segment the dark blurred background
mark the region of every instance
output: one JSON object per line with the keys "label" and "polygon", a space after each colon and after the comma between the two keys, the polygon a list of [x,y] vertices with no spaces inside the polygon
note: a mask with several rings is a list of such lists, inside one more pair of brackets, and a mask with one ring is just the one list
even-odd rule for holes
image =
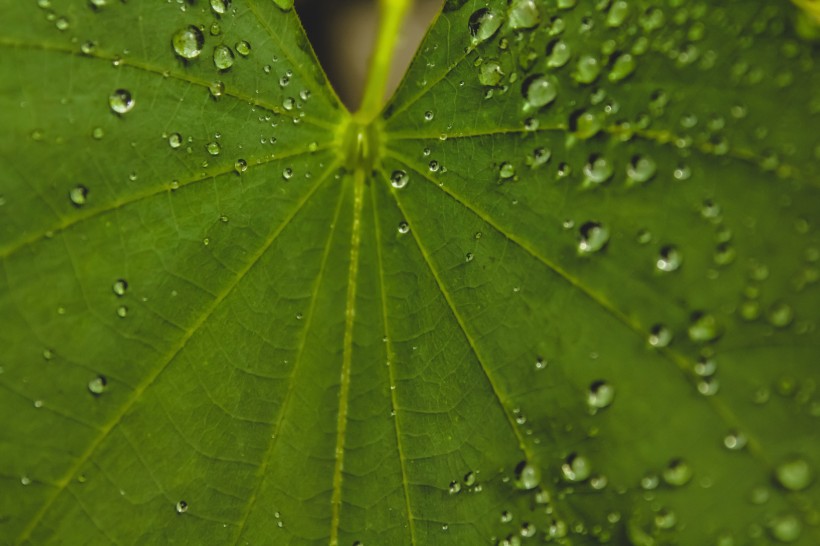
{"label": "dark blurred background", "polygon": [[[362,94],[378,22],[378,0],[296,0],[295,6],[318,57],[330,80],[342,100],[352,112],[358,108]],[[415,0],[406,20],[395,56],[387,91],[387,96],[391,94],[400,81],[427,29],[444,0]]]}

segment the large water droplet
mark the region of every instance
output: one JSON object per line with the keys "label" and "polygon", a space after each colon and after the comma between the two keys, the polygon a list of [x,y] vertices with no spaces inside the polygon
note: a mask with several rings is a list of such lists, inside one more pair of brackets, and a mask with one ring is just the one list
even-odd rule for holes
{"label": "large water droplet", "polygon": [[226,70],[232,67],[234,63],[234,54],[230,47],[223,45],[217,45],[213,51],[213,63],[218,70]]}
{"label": "large water droplet", "polygon": [[522,92],[526,100],[526,107],[533,108],[539,108],[548,104],[554,101],[558,92],[558,87],[557,79],[550,75],[534,74],[526,79],[522,85]]}
{"label": "large water droplet", "polygon": [[509,26],[514,29],[525,28],[531,28],[537,25],[540,20],[540,14],[537,6],[534,0],[512,0],[509,9]]}
{"label": "large water droplet", "polygon": [[230,6],[231,0],[210,0],[210,4],[213,11],[220,15],[226,14]]}
{"label": "large water droplet", "polygon": [[109,97],[109,105],[112,111],[118,114],[125,114],[133,109],[135,102],[130,92],[124,89],[116,89]]}
{"label": "large water droplet", "polygon": [[172,46],[176,54],[184,59],[193,59],[199,56],[204,45],[204,36],[201,30],[192,24],[177,31],[172,38]]}
{"label": "large water droplet", "polygon": [[403,188],[407,185],[409,181],[409,177],[406,171],[402,170],[394,170],[391,175],[391,184],[394,188],[399,189]]}
{"label": "large water droplet", "polygon": [[601,184],[609,179],[612,175],[614,171],[612,164],[604,157],[600,155],[592,155],[584,166],[583,171],[587,181],[595,185]]}
{"label": "large water droplet", "polygon": [[683,486],[691,480],[693,473],[691,468],[687,462],[680,458],[671,460],[663,471],[662,475],[665,482],[672,486]]}
{"label": "large water droplet", "polygon": [[795,515],[791,513],[786,513],[775,516],[769,523],[769,530],[773,538],[781,542],[786,543],[794,542],[800,538],[802,531],[802,524],[799,518]]}
{"label": "large water droplet", "polygon": [[470,18],[468,24],[469,31],[472,37],[472,41],[474,45],[481,43],[492,37],[498,30],[503,22],[503,16],[499,13],[493,10],[486,8],[481,8],[473,13]]}

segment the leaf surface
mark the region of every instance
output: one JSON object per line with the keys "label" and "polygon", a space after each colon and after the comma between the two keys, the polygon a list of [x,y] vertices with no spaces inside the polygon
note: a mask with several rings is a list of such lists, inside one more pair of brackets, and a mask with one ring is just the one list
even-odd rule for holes
{"label": "leaf surface", "polygon": [[804,30],[809,12],[787,2],[573,1],[446,1],[396,94],[373,122],[349,115],[328,85],[289,3],[254,0],[170,3],[53,1],[36,3],[0,2],[7,22],[0,33],[0,107],[6,121],[0,137],[0,343],[0,415],[0,542],[14,544],[511,544],[551,541],[561,544],[812,544],[820,538],[817,381],[818,237],[817,45]]}

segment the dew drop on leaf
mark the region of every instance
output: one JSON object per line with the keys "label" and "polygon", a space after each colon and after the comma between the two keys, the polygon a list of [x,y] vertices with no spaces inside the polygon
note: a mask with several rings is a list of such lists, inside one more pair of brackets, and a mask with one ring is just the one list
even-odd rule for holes
{"label": "dew drop on leaf", "polygon": [[587,405],[593,410],[602,409],[607,407],[613,402],[615,394],[615,390],[613,386],[607,382],[602,380],[591,382],[587,395]]}
{"label": "dew drop on leaf", "polygon": [[497,60],[486,60],[479,66],[479,81],[482,85],[489,86],[495,86],[499,84],[504,74],[502,70],[501,65]]}
{"label": "dew drop on leaf", "polygon": [[89,191],[87,187],[83,185],[78,185],[69,190],[69,198],[72,204],[73,205],[78,208],[86,204]]}
{"label": "dew drop on leaf", "polygon": [[394,170],[391,175],[391,185],[397,189],[401,189],[405,187],[408,183],[409,177],[406,171],[402,170]]}
{"label": "dew drop on leaf", "polygon": [[288,11],[292,9],[294,4],[294,0],[274,0],[274,2],[280,9],[284,11]]}
{"label": "dew drop on leaf", "polygon": [[465,474],[463,478],[464,483],[467,487],[471,487],[475,485],[477,480],[477,477],[475,472],[471,471]]}
{"label": "dew drop on leaf", "polygon": [[503,22],[503,16],[496,11],[486,8],[481,8],[473,13],[470,17],[468,24],[469,31],[472,37],[472,41],[474,45],[481,43],[492,37],[498,30]]}
{"label": "dew drop on leaf", "polygon": [[572,74],[572,78],[577,82],[583,84],[589,84],[596,80],[601,70],[599,59],[591,55],[584,55],[578,59],[575,70]]}
{"label": "dew drop on leaf", "polygon": [[215,156],[219,155],[221,152],[221,148],[220,144],[214,141],[210,142],[206,145],[206,147],[207,151],[210,155]]}
{"label": "dew drop on leaf", "polygon": [[101,395],[105,390],[107,385],[107,381],[106,377],[102,375],[98,375],[98,376],[90,380],[87,386],[88,390],[92,395],[97,396]]}
{"label": "dew drop on leaf", "polygon": [[608,78],[610,82],[618,82],[628,77],[635,70],[636,64],[634,57],[630,54],[626,53],[618,56],[613,63]]}
{"label": "dew drop on leaf", "polygon": [[769,523],[769,531],[772,537],[780,542],[787,543],[794,542],[800,538],[802,531],[802,524],[799,518],[795,515],[791,513],[785,513],[775,516]]}
{"label": "dew drop on leaf", "polygon": [[525,106],[529,108],[539,108],[553,102],[557,96],[558,91],[557,86],[557,81],[553,76],[538,74],[534,74],[525,80],[522,85],[522,92],[526,101]]}
{"label": "dew drop on leaf", "polygon": [[175,509],[178,514],[182,514],[188,511],[188,504],[185,500],[181,500],[176,503],[175,508]]}
{"label": "dew drop on leaf", "polygon": [[527,29],[536,26],[540,20],[540,16],[538,8],[534,0],[512,0],[510,4],[508,15],[510,28],[517,29]]}
{"label": "dew drop on leaf", "polygon": [[225,84],[221,81],[214,81],[209,84],[209,91],[212,97],[216,99],[220,98],[224,94],[225,88]]}
{"label": "dew drop on leaf", "polygon": [[794,456],[787,459],[777,466],[775,470],[775,477],[777,482],[784,488],[790,491],[798,491],[806,489],[813,480],[813,475],[811,467],[807,460],[801,457]]}
{"label": "dew drop on leaf", "polygon": [[669,328],[662,324],[655,324],[650,330],[648,341],[651,346],[657,348],[662,348],[667,346],[672,342],[673,334]]}
{"label": "dew drop on leaf", "polygon": [[518,488],[528,490],[534,489],[540,484],[541,478],[541,470],[536,466],[526,461],[522,461],[517,466],[515,470],[515,484]]}
{"label": "dew drop on leaf", "polygon": [[502,179],[507,179],[512,178],[515,174],[515,168],[511,163],[507,162],[502,162],[499,167],[499,177]]}
{"label": "dew drop on leaf", "polygon": [[690,339],[696,343],[704,343],[712,341],[720,337],[722,330],[715,317],[709,313],[697,312],[692,315],[690,324],[687,331]]}
{"label": "dew drop on leaf", "polygon": [[612,165],[604,156],[593,154],[583,168],[584,175],[587,181],[595,185],[601,184],[609,179],[613,174],[614,170]]}
{"label": "dew drop on leaf", "polygon": [[579,236],[578,249],[580,253],[587,254],[599,251],[605,247],[609,240],[610,234],[608,228],[599,222],[590,221],[583,224],[579,229]]}
{"label": "dew drop on leaf", "polygon": [[248,167],[247,162],[246,160],[240,158],[235,161],[234,166],[234,170],[238,173],[240,174],[246,171]]}
{"label": "dew drop on leaf", "polygon": [[682,486],[689,482],[693,475],[692,469],[687,462],[679,458],[671,460],[662,472],[663,480],[669,485],[677,487]]}
{"label": "dew drop on leaf", "polygon": [[180,57],[188,60],[193,59],[199,56],[203,48],[205,39],[201,30],[192,24],[177,31],[172,38],[172,46],[175,53]]}
{"label": "dew drop on leaf", "polygon": [[183,142],[183,139],[180,133],[172,133],[168,136],[168,140],[169,146],[173,149],[177,149],[181,147]]}
{"label": "dew drop on leaf", "polygon": [[791,324],[794,317],[794,312],[791,306],[784,302],[775,302],[769,309],[767,313],[767,318],[772,325],[778,328],[783,328]]}
{"label": "dew drop on leaf", "polygon": [[217,14],[222,15],[226,13],[230,7],[231,0],[210,0],[210,4],[213,11]]}
{"label": "dew drop on leaf", "polygon": [[747,442],[747,438],[743,433],[736,430],[732,430],[723,438],[723,443],[726,448],[733,451],[737,451],[742,450],[746,446]]}
{"label": "dew drop on leaf", "polygon": [[634,156],[627,165],[627,175],[630,180],[636,183],[642,183],[648,181],[655,175],[657,168],[655,161],[651,158],[646,156]]}
{"label": "dew drop on leaf", "polygon": [[409,232],[410,230],[409,224],[405,221],[403,221],[398,224],[398,232],[401,234],[405,234]]}
{"label": "dew drop on leaf", "polygon": [[128,307],[124,305],[122,305],[117,308],[116,312],[117,316],[121,318],[125,318],[127,316],[128,312]]}
{"label": "dew drop on leaf", "polygon": [[216,68],[221,71],[227,70],[233,66],[235,57],[233,52],[229,46],[223,44],[215,47],[213,51],[213,63]]}
{"label": "dew drop on leaf", "polygon": [[109,106],[112,111],[117,114],[123,114],[127,113],[133,109],[135,102],[130,91],[123,89],[116,89],[109,97]]}
{"label": "dew drop on leaf", "polygon": [[592,468],[588,458],[578,453],[571,453],[565,460],[561,467],[563,477],[566,481],[573,482],[580,482],[585,480],[590,476]]}
{"label": "dew drop on leaf", "polygon": [[120,297],[124,296],[128,288],[128,282],[124,279],[117,279],[112,286],[112,290],[116,296]]}
{"label": "dew drop on leaf", "polygon": [[246,57],[250,54],[251,48],[251,44],[243,39],[235,44],[235,49],[241,56]]}
{"label": "dew drop on leaf", "polygon": [[671,272],[677,270],[681,265],[683,259],[682,254],[676,246],[672,245],[668,245],[663,247],[662,247],[656,260],[656,268],[661,271],[666,272]]}
{"label": "dew drop on leaf", "polygon": [[553,68],[558,68],[566,65],[572,55],[570,46],[563,40],[556,40],[549,45],[547,51],[547,66]]}
{"label": "dew drop on leaf", "polygon": [[455,480],[450,482],[449,487],[449,494],[453,495],[459,493],[461,490],[461,485],[457,480],[456,482]]}

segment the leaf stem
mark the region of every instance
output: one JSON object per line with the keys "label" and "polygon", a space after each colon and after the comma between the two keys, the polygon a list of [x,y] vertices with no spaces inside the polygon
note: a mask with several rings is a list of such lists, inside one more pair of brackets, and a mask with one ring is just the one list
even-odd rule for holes
{"label": "leaf stem", "polygon": [[362,100],[356,116],[359,120],[366,123],[372,120],[380,111],[383,104],[386,85],[390,74],[393,57],[401,32],[401,27],[413,0],[379,0],[379,28],[373,48],[368,75]]}

